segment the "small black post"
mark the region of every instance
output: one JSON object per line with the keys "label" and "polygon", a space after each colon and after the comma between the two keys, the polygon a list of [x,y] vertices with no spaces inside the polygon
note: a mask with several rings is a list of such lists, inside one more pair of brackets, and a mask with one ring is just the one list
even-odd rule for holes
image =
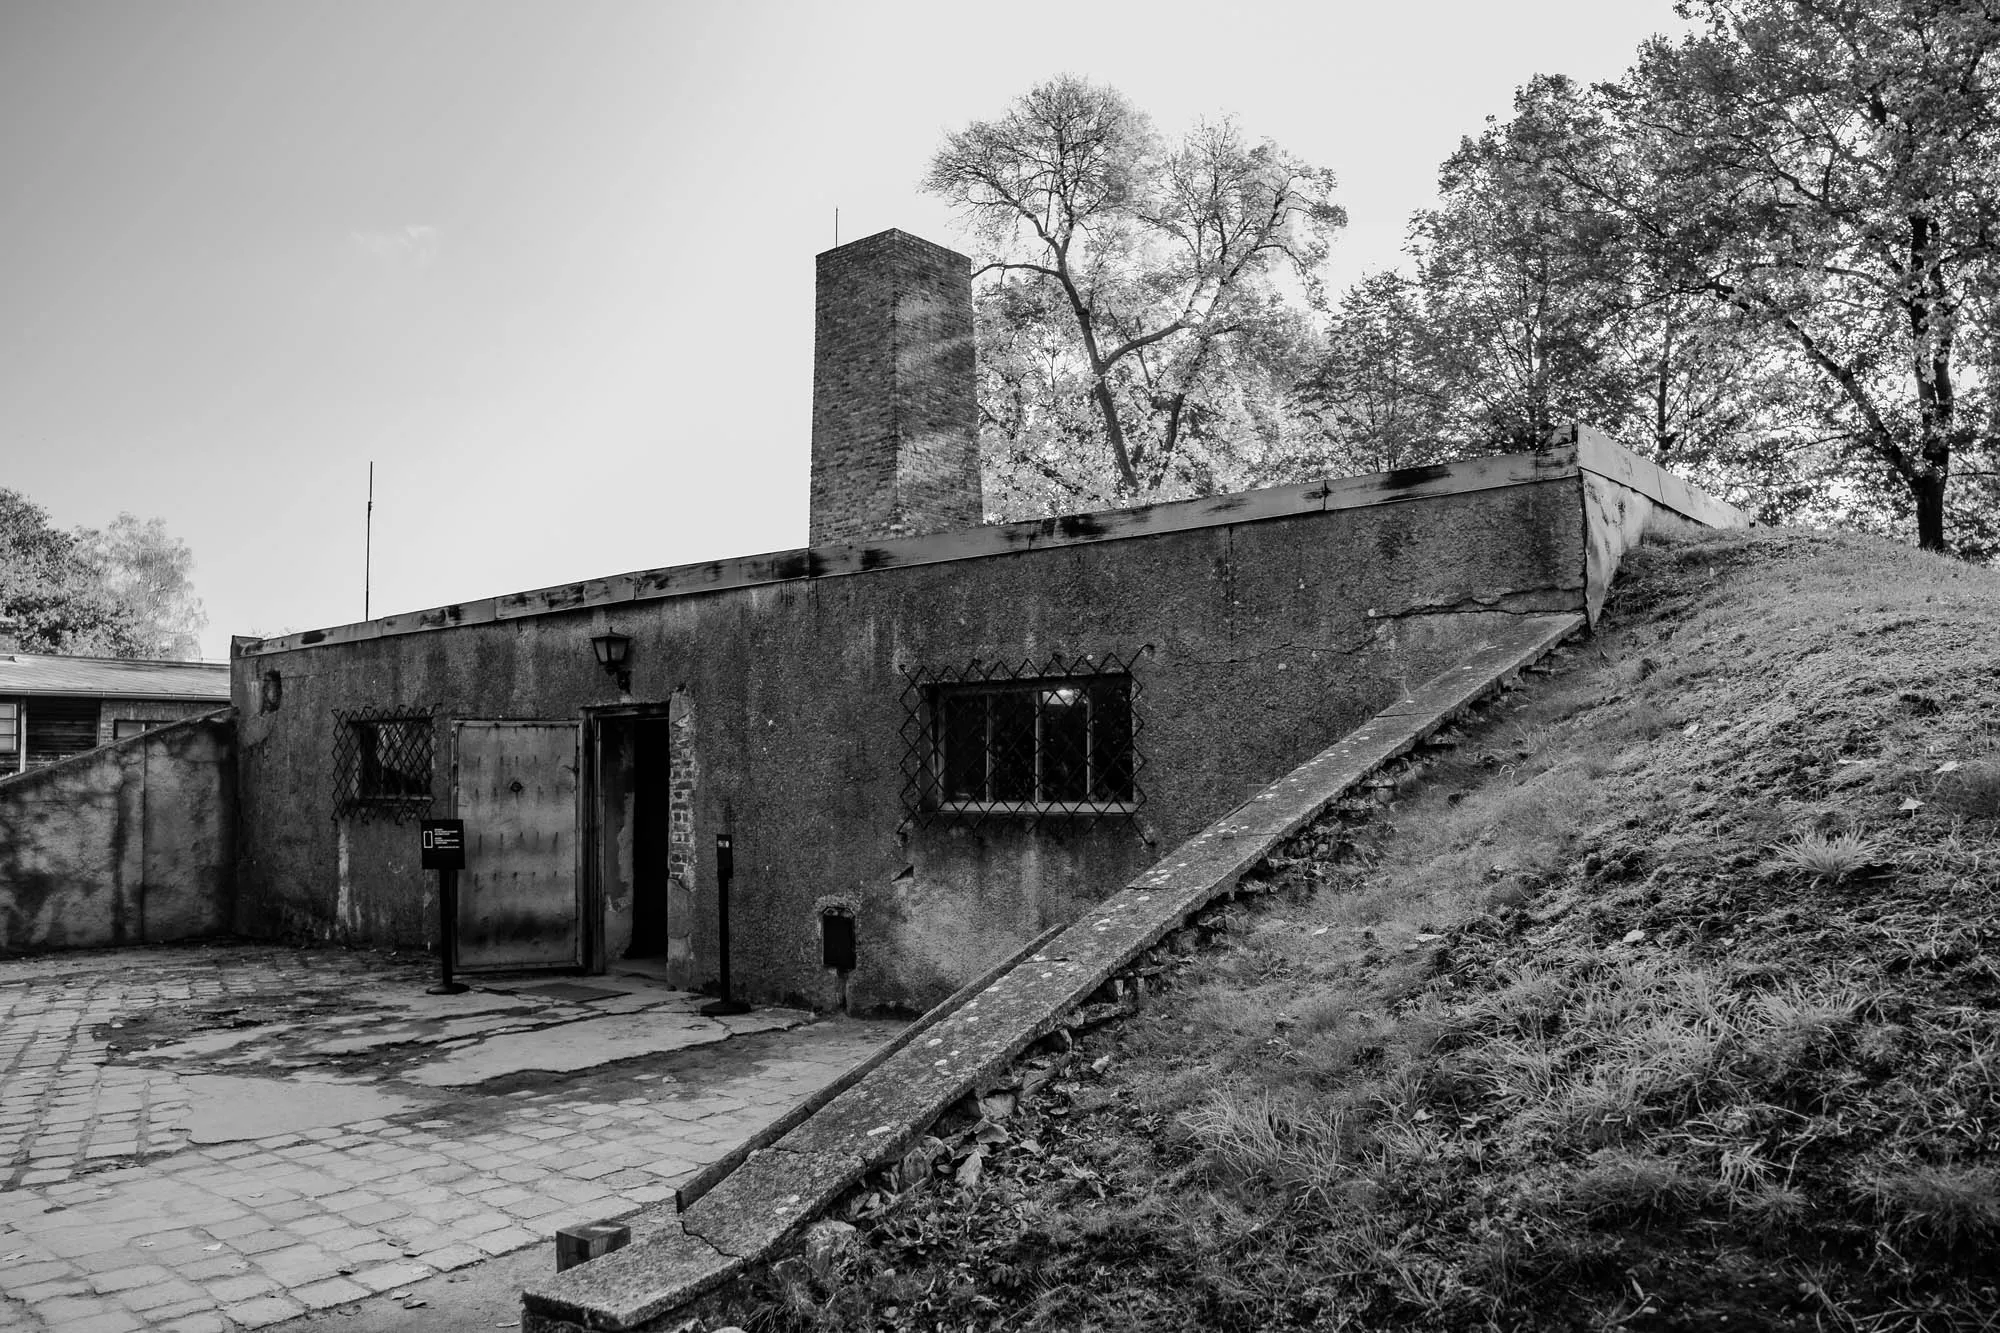
{"label": "small black post", "polygon": [[718,895],[718,922],[720,941],[720,999],[703,1006],[700,1011],[703,1015],[713,1017],[748,1013],[752,1007],[733,998],[730,967],[730,940],[729,917],[730,884],[733,876],[733,856],[731,834],[717,834],[716,845]]}
{"label": "small black post", "polygon": [[429,994],[458,994],[469,989],[465,983],[455,981],[453,975],[453,958],[456,942],[457,910],[456,870],[441,868],[438,872],[441,926],[439,938],[440,980],[438,984],[426,989]]}
{"label": "small black post", "polygon": [[426,821],[421,823],[420,866],[424,869],[435,869],[438,874],[440,982],[426,990],[430,994],[456,994],[465,992],[469,987],[453,979],[453,961],[456,949],[457,919],[456,873],[464,866],[463,822],[456,820]]}

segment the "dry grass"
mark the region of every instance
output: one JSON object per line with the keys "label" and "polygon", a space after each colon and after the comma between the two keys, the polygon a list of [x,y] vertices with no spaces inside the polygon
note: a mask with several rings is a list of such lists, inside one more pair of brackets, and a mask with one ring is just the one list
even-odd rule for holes
{"label": "dry grass", "polygon": [[1270,897],[1236,917],[1180,988],[1082,1053],[1109,1061],[1023,1106],[978,1187],[922,1191],[874,1214],[862,1262],[837,1282],[780,1272],[717,1307],[759,1333],[766,1329],[1962,1329],[1996,1327],[2000,1209],[2000,787],[2000,577],[1860,538],[1758,532],[1656,544],[1631,555],[1600,637],[1570,652],[1559,674],[1506,700],[1418,785],[1362,830],[1311,829],[1274,861]]}
{"label": "dry grass", "polygon": [[1829,835],[1810,829],[1788,844],[1773,849],[1773,864],[1796,870],[1815,880],[1831,884],[1843,883],[1878,863],[1884,855],[1884,844],[1854,832]]}

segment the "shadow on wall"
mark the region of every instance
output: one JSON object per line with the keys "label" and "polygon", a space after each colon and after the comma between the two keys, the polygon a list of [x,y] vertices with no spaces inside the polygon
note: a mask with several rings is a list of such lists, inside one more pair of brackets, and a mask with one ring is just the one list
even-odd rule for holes
{"label": "shadow on wall", "polygon": [[164,942],[228,932],[234,897],[235,735],[233,710],[227,708],[86,752],[59,763],[0,780],[0,953]]}

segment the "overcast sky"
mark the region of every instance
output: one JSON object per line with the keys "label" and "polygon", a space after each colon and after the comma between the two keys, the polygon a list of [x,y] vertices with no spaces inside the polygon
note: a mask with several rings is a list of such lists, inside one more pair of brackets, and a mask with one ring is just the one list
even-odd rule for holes
{"label": "overcast sky", "polygon": [[813,256],[833,243],[893,226],[965,248],[951,218],[915,185],[942,132],[997,113],[1036,81],[1070,70],[1117,86],[1168,130],[1222,112],[1338,175],[1351,222],[1335,249],[1336,286],[1397,261],[1408,214],[1430,201],[1438,163],[1535,72],[1614,77],[1646,34],[1677,26],[1668,0],[1253,3],[1016,4],[414,0],[379,2],[0,0],[0,482],[41,503],[61,526],[103,526],[122,510],[159,517],[192,547],[210,620],[203,653],[223,657],[230,633],[270,634],[361,619],[366,465],[376,462],[373,611],[378,615],[622,571],[803,545],[806,530]]}

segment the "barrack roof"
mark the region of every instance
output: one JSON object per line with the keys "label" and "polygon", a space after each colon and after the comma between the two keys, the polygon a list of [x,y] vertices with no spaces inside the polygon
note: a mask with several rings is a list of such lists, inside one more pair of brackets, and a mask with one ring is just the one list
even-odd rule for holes
{"label": "barrack roof", "polygon": [[57,695],[228,702],[229,670],[227,664],[67,656],[0,651],[0,695]]}

